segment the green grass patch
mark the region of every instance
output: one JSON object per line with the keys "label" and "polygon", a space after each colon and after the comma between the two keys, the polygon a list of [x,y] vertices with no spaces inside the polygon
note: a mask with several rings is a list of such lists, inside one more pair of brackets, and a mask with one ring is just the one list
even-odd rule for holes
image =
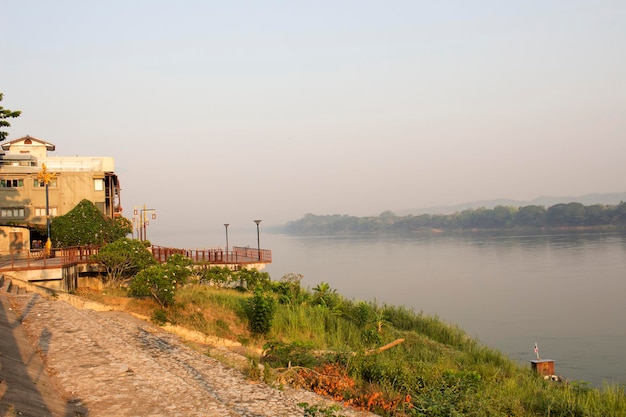
{"label": "green grass patch", "polygon": [[[250,323],[252,293],[198,284],[184,286],[177,292],[174,305],[153,313],[153,320],[166,320],[207,334],[233,339],[256,348],[265,347],[265,355],[259,358],[267,375],[261,378],[303,386],[325,395],[384,416],[568,416],[626,416],[626,395],[623,386],[606,386],[601,389],[592,388],[581,382],[548,382],[528,368],[514,362],[500,352],[482,345],[458,327],[407,308],[345,299],[326,284],[317,286],[311,292],[298,287],[299,280],[293,278],[287,281],[269,284],[263,295],[274,299],[271,316],[262,318],[272,322],[266,333],[252,333]],[[404,341],[381,352],[376,349],[399,339]]]}

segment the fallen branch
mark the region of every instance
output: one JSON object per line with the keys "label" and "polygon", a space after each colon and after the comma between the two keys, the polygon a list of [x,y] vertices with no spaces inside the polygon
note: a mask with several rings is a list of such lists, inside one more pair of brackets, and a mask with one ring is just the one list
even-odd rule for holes
{"label": "fallen branch", "polygon": [[398,339],[381,347],[367,351],[366,350],[365,355],[367,355],[379,353],[391,348],[405,341],[405,339],[401,338],[403,339]]}

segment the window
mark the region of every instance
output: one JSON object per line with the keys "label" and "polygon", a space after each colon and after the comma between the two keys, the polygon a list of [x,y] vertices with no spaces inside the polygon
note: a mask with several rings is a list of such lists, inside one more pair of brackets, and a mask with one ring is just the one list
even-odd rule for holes
{"label": "window", "polygon": [[104,180],[102,179],[94,179],[94,190],[97,191],[103,191],[104,189]]}
{"label": "window", "polygon": [[[34,179],[33,182],[33,187],[36,188],[45,188],[45,184],[41,181],[38,179]],[[49,188],[56,188],[57,186],[57,180],[56,178],[51,180],[50,181],[48,185]]]}
{"label": "window", "polygon": [[[45,217],[46,215],[46,208],[44,207],[36,207],[35,210],[35,217]],[[49,207],[49,212],[50,216],[57,216],[58,212],[57,207]]]}
{"label": "window", "polygon": [[23,188],[24,186],[24,180],[22,179],[0,179],[0,188]]}
{"label": "window", "polygon": [[3,207],[1,208],[0,209],[0,218],[24,218],[25,216],[25,209],[22,207]]}

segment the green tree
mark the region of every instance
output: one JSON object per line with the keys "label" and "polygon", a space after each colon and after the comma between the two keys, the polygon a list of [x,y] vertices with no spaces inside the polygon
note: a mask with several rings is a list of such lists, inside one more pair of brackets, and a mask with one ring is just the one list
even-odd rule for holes
{"label": "green tree", "polygon": [[163,307],[171,306],[174,302],[177,289],[186,283],[192,271],[193,261],[179,254],[175,254],[170,257],[165,264],[154,264],[146,268],[139,271],[132,279],[129,288],[131,294],[139,296],[151,296]]}
{"label": "green tree", "polygon": [[397,220],[397,216],[391,211],[387,210],[382,212],[379,216],[381,221],[383,225],[390,226],[394,224]]}
{"label": "green tree", "polygon": [[498,205],[493,210],[493,226],[497,228],[509,228],[513,226],[514,222],[515,214],[517,210],[515,207]]}
{"label": "green tree", "polygon": [[56,217],[51,221],[51,230],[52,238],[56,247],[63,247],[87,245],[100,245],[112,242],[126,236],[132,232],[132,223],[127,219],[122,217],[114,219],[107,218],[91,201],[84,199],[73,209],[65,215]]}
{"label": "green tree", "polygon": [[546,218],[546,210],[544,206],[532,205],[527,205],[529,206],[520,207],[515,214],[515,222],[517,226],[522,227],[541,227],[545,224]]}
{"label": "green tree", "polygon": [[607,206],[600,204],[595,204],[593,205],[585,206],[585,225],[591,226],[602,225],[610,224],[611,220],[610,217],[611,211]]}
{"label": "green tree", "polygon": [[550,226],[579,226],[584,224],[585,218],[585,208],[581,203],[576,202],[556,204],[547,209],[547,218]]}
{"label": "green tree", "polygon": [[[0,106],[0,127],[4,128],[6,127],[10,127],[10,123],[5,119],[12,118],[16,118],[21,115],[21,111],[13,111]],[[0,131],[0,141],[5,140],[8,135],[8,132]],[[3,93],[0,93],[0,103],[3,98]]]}
{"label": "green tree", "polygon": [[613,217],[612,222],[615,224],[626,224],[626,202],[620,202],[620,204],[616,206],[613,210]]}
{"label": "green tree", "polygon": [[156,263],[154,258],[141,241],[133,239],[121,238],[102,247],[97,255],[93,255],[92,259],[100,263],[104,268],[107,274],[105,284],[111,286],[120,286],[124,280],[144,269]]}

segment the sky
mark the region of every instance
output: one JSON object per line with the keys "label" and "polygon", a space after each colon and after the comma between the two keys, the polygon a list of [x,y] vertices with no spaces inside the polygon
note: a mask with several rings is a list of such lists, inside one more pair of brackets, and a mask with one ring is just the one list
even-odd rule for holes
{"label": "sky", "polygon": [[8,141],[28,135],[56,144],[55,156],[112,156],[121,183],[124,214],[131,218],[133,208],[145,205],[158,211],[149,232],[164,238],[173,231],[223,229],[223,223],[255,233],[253,219],[262,219],[262,226],[283,224],[309,213],[367,216],[385,212],[500,198],[526,201],[543,195],[564,196],[626,191],[626,3],[622,0],[478,1],[209,1],[111,0],[107,2],[0,0],[0,92],[4,93],[3,107],[23,112],[8,130]]}

